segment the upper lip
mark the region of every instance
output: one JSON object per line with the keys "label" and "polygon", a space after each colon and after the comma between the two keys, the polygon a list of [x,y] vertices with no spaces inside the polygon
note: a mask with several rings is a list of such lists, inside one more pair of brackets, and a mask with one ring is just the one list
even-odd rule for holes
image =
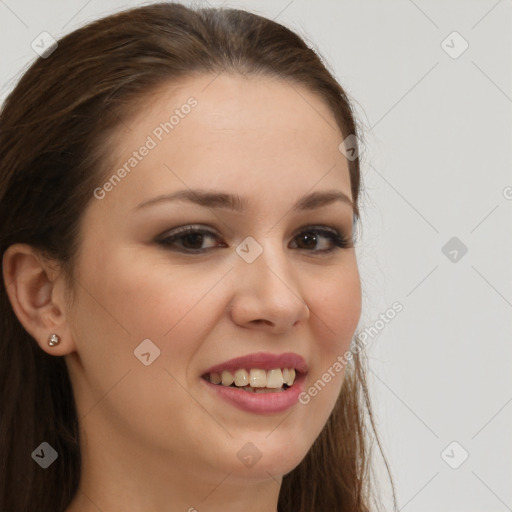
{"label": "upper lip", "polygon": [[242,368],[247,369],[261,369],[268,370],[280,368],[293,368],[302,373],[306,373],[308,369],[308,365],[303,357],[296,353],[290,352],[279,354],[267,353],[263,352],[259,352],[234,358],[211,367],[206,370],[203,375],[214,373],[220,373],[224,370],[230,371],[234,371]]}

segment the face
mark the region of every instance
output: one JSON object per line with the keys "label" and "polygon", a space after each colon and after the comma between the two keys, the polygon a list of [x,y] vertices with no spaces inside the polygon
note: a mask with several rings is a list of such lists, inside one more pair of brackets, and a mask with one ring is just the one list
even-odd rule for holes
{"label": "face", "polygon": [[[361,292],[355,252],[351,243],[336,245],[336,234],[351,240],[354,213],[349,201],[309,202],[301,208],[293,208],[306,195],[334,190],[352,200],[347,160],[337,148],[343,138],[328,107],[310,91],[276,79],[239,77],[223,73],[217,78],[203,75],[160,90],[151,97],[146,108],[122,126],[111,141],[113,165],[89,204],[81,223],[82,248],[76,267],[75,301],[67,317],[77,351],[66,356],[83,428],[92,439],[97,433],[108,450],[138,449],[146,457],[163,458],[206,479],[224,472],[240,478],[265,478],[287,474],[303,459],[331,414],[343,380],[343,371],[337,372],[306,405],[297,401],[283,410],[247,410],[228,401],[201,377],[209,368],[239,356],[263,352],[275,355],[292,352],[301,356],[309,366],[301,388],[308,391],[349,347],[361,313]],[[190,190],[233,195],[243,200],[243,209],[231,209],[228,202],[217,199],[201,204],[185,199],[151,199]],[[254,465],[242,463],[249,449],[262,456]],[[187,226],[196,231],[183,234],[176,231]],[[269,394],[254,394],[251,398],[264,397],[269,404]]]}

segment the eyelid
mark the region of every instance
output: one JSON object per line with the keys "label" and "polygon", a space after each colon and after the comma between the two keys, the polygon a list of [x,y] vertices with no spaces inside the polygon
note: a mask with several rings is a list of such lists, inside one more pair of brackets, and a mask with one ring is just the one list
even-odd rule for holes
{"label": "eyelid", "polygon": [[[176,227],[163,233],[156,238],[157,242],[172,236],[185,235],[189,232],[201,231],[205,231],[208,235],[220,237],[222,236],[216,229],[210,226],[201,224],[188,224]],[[291,237],[294,238],[299,234],[309,230],[315,230],[327,232],[334,234],[338,234],[352,240],[352,235],[347,235],[342,227],[336,227],[323,224],[308,224],[303,226],[302,226],[295,230]]]}
{"label": "eyelid", "polygon": [[198,224],[187,224],[185,225],[176,227],[163,233],[156,238],[156,241],[160,241],[173,236],[185,235],[189,232],[204,231],[209,235],[220,237],[221,236],[218,231],[211,227],[206,225]]}

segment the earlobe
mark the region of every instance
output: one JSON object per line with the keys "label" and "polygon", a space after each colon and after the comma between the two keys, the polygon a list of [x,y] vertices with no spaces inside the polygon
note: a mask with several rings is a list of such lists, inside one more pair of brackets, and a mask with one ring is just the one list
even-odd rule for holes
{"label": "earlobe", "polygon": [[[53,269],[40,255],[34,248],[26,244],[13,244],[5,252],[3,258],[3,277],[7,294],[17,317],[25,329],[36,341],[43,350],[53,355],[62,355],[71,352],[72,344],[65,316],[65,305],[62,300],[63,294],[57,293],[57,288],[64,285],[62,280]],[[57,337],[50,338],[55,333],[59,339],[66,339],[69,343],[55,343]],[[54,339],[53,344],[49,342]]]}

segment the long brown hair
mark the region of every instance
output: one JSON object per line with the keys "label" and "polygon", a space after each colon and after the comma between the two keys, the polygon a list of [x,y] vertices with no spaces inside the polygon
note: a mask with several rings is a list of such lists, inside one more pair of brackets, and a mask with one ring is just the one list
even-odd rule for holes
{"label": "long brown hair", "polygon": [[[73,281],[73,264],[80,249],[80,218],[108,169],[108,137],[158,86],[199,73],[218,74],[225,71],[243,74],[280,77],[289,83],[304,86],[321,97],[331,109],[341,134],[360,136],[348,96],[317,55],[296,33],[273,21],[245,11],[232,9],[192,9],[179,4],[165,2],[134,8],[97,20],[61,38],[55,52],[36,59],[4,102],[0,115],[0,254],[14,243],[27,243],[60,264],[71,288]],[[0,288],[0,510],[12,512],[62,512],[67,508],[78,488],[81,467],[79,429],[73,393],[64,358],[49,356],[22,327],[11,306],[3,279]],[[279,512],[369,512],[374,489],[370,481],[370,446],[364,419],[365,410],[376,435],[366,381],[362,350],[354,350],[353,362],[347,366],[341,393],[325,427],[301,463],[283,478],[278,505]],[[31,453],[44,440],[60,454],[58,460],[44,471],[32,460]],[[358,200],[361,189],[359,159],[348,159],[355,218],[359,222]]]}

